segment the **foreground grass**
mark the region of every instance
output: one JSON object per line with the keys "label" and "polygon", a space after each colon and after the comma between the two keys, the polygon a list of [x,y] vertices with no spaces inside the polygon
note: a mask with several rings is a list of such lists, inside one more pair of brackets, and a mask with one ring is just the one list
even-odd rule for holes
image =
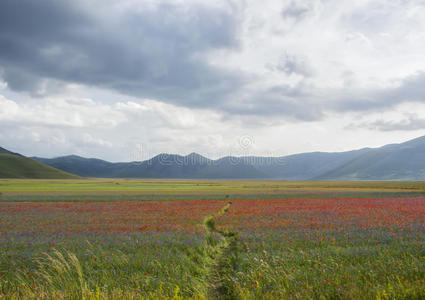
{"label": "foreground grass", "polygon": [[[103,193],[99,201],[117,196],[101,185],[124,185],[123,181],[84,180],[79,183],[68,181],[1,181],[2,197],[15,197],[12,202],[0,202],[0,299],[205,299],[200,257],[205,240],[202,225],[203,217],[216,211],[226,203],[228,198],[237,198],[226,215],[218,219],[219,223],[238,232],[243,249],[240,254],[239,262],[230,278],[242,299],[425,299],[425,198],[421,197],[422,183],[362,183],[356,186],[351,183],[206,182],[192,181],[129,181],[127,189],[132,201],[92,202],[89,193],[96,189]],[[56,197],[74,197],[68,185],[81,184],[77,197],[85,197],[82,202],[41,202]],[[23,197],[39,197],[37,202],[22,202]],[[149,196],[155,196],[154,201],[136,201]],[[39,185],[39,190],[31,191],[30,184]],[[221,196],[220,200],[200,200],[216,197]],[[200,189],[193,193],[193,187]]]}
{"label": "foreground grass", "polygon": [[[424,235],[405,233],[395,240],[389,239],[390,234],[386,232],[369,231],[365,232],[335,233],[325,234],[318,232],[308,234],[291,232],[269,233],[262,235],[245,235],[241,237],[249,249],[241,255],[242,262],[233,279],[240,293],[248,299],[263,299],[268,297],[278,299],[374,299],[380,297],[384,299],[425,299]],[[62,298],[66,299],[97,298],[121,298],[154,299],[179,297],[188,298],[202,298],[198,269],[193,252],[200,247],[203,241],[199,236],[158,234],[149,237],[139,235],[125,236],[110,241],[107,237],[92,238],[92,243],[77,240],[56,245],[59,251],[45,245],[46,254],[25,253],[25,245],[18,244],[1,258],[1,272],[0,291],[5,298]],[[290,234],[292,239],[283,238]]]}

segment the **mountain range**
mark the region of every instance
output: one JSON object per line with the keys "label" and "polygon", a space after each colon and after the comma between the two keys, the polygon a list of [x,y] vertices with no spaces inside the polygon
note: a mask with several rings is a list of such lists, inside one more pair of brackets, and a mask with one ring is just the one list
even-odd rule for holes
{"label": "mountain range", "polygon": [[279,157],[259,157],[255,156],[237,157],[228,156],[216,160],[212,160],[195,153],[184,156],[172,154],[160,154],[146,161],[114,163],[94,158],[86,158],[74,155],[52,158],[33,157],[38,161],[64,171],[86,177],[121,178],[164,178],[209,179],[269,179],[292,180],[425,180],[425,135],[404,143],[387,145],[379,148],[367,148],[344,152],[312,152]]}

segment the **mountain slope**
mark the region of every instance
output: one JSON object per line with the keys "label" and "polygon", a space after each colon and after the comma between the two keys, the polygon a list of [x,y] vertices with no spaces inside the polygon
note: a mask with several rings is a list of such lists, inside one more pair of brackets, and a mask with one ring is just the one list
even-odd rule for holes
{"label": "mountain slope", "polygon": [[259,170],[273,178],[288,180],[306,180],[332,170],[360,155],[369,151],[370,149],[365,148],[365,149],[337,153],[315,152],[298,154],[275,158],[273,157],[246,157],[244,158]]}
{"label": "mountain slope", "polygon": [[1,147],[0,148],[0,154],[10,154],[19,156],[23,156],[21,154],[15,153]]}
{"label": "mountain slope", "polygon": [[[35,157],[33,159],[48,165],[55,168],[74,174],[85,177],[115,177],[113,175],[116,171],[117,168],[114,168],[115,163],[113,163],[98,159],[86,158],[74,155],[69,155],[71,156],[66,156],[50,159]],[[107,174],[111,174],[113,176],[104,176]],[[103,174],[103,176],[98,175]]]}
{"label": "mountain slope", "polygon": [[319,152],[305,153],[279,157],[257,157],[253,156],[241,157],[226,157],[216,160],[212,160],[195,153],[186,156],[167,154],[161,154],[143,162],[113,163],[97,159],[91,159],[75,156],[58,157],[53,159],[35,158],[40,161],[62,170],[87,177],[149,178],[226,179],[268,179],[291,180],[425,180],[425,136],[400,144],[393,144],[374,149],[368,148],[344,152],[333,153]]}
{"label": "mountain slope", "polygon": [[78,176],[73,175],[44,164],[42,163],[23,156],[14,154],[10,154],[8,153],[0,153],[0,178],[20,178],[43,179],[67,179],[78,178]]}
{"label": "mountain slope", "polygon": [[408,180],[425,180],[425,136],[404,143],[387,145],[377,149],[373,149],[330,171],[316,177],[317,180]]}
{"label": "mountain slope", "polygon": [[244,162],[239,158],[224,158],[217,160],[211,160],[195,153],[186,156],[167,154],[160,154],[148,160],[141,162],[117,163],[112,163],[97,159],[89,159],[73,155],[49,159],[35,157],[34,159],[59,169],[86,177],[125,178],[185,178],[189,179],[201,178],[205,179],[214,178],[221,178],[225,179],[236,178],[267,178],[268,176],[249,164]]}
{"label": "mountain slope", "polygon": [[272,179],[295,180],[306,180],[333,169],[368,151],[368,149],[338,153],[323,153],[319,152],[300,154],[283,157],[228,157],[212,160],[195,153],[184,156],[168,154],[160,154],[148,160],[140,162],[114,163],[92,158],[85,158],[73,155],[49,159],[35,157],[35,159],[54,167],[71,173],[86,177],[146,178],[162,178],[237,179]]}

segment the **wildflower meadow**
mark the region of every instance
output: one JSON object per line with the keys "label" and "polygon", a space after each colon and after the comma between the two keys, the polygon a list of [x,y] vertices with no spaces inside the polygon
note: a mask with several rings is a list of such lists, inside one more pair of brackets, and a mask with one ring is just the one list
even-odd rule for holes
{"label": "wildflower meadow", "polygon": [[72,190],[66,185],[77,183],[70,181],[37,182],[38,190],[18,180],[0,181],[0,299],[272,299],[425,299],[425,196],[423,184],[399,183],[389,187],[386,183],[350,183],[348,187],[342,183],[308,183],[238,182],[198,182],[194,181],[168,182],[127,181],[107,182],[79,181],[80,189]]}

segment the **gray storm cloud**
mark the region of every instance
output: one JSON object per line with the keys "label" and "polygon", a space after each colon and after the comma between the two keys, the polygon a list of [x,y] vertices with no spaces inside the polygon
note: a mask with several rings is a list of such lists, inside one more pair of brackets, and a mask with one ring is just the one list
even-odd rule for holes
{"label": "gray storm cloud", "polygon": [[[230,50],[235,55],[243,51],[242,35],[243,15],[246,5],[228,2],[221,6],[213,6],[195,2],[186,4],[160,1],[154,3],[140,2],[119,10],[111,2],[95,1],[72,1],[68,2],[48,0],[5,0],[0,2],[0,75],[12,91],[27,92],[34,97],[40,97],[59,92],[68,82],[117,91],[124,94],[145,98],[150,98],[182,106],[212,109],[235,115],[277,115],[286,116],[291,120],[312,121],[320,119],[326,111],[350,111],[367,110],[386,105],[394,105],[404,101],[423,101],[423,74],[414,74],[403,80],[401,87],[384,89],[378,87],[358,90],[333,89],[325,88],[313,81],[324,75],[317,70],[317,62],[311,59],[312,53],[298,54],[295,49],[289,51],[285,47],[285,39],[290,39],[288,31],[282,38],[281,54],[275,65],[265,64],[275,78],[285,78],[290,81],[297,76],[299,83],[290,85],[281,80],[264,86],[252,87],[265,79],[261,72],[243,70],[252,62],[246,60],[241,66],[223,67],[229,59],[224,55],[220,64],[213,64],[208,58],[215,51],[219,57]],[[282,6],[280,18],[312,19],[323,18],[325,4],[318,1],[289,1]],[[338,20],[349,30],[360,29],[376,23],[380,28],[387,24],[384,5],[369,5],[372,15],[378,19],[373,21],[357,16],[364,11],[357,7],[351,13],[342,13]],[[363,33],[350,34],[351,39],[358,37],[367,40]],[[308,23],[306,34],[299,39],[320,38],[309,36]],[[271,36],[264,46],[272,42],[277,36]],[[311,40],[311,51],[315,51],[315,40]],[[267,57],[255,57],[255,59],[267,59]]]}
{"label": "gray storm cloud", "polygon": [[[160,2],[152,6],[147,5],[138,10],[128,10],[120,13],[107,9],[101,13],[96,10],[96,5],[90,6],[91,10],[77,1],[67,2],[47,0],[33,1],[22,1],[6,0],[0,2],[0,64],[2,71],[2,76],[12,90],[29,92],[36,96],[43,91],[42,85],[49,87],[49,80],[59,80],[65,83],[71,82],[111,89],[127,94],[144,97],[153,97],[161,100],[189,106],[199,106],[218,105],[229,91],[241,84],[243,76],[210,66],[203,56],[206,52],[216,49],[237,47],[237,23],[233,12],[199,4],[187,6]],[[95,3],[101,8],[104,2]]]}
{"label": "gray storm cloud", "polygon": [[72,153],[103,153],[104,157],[127,159],[128,149],[142,142],[149,145],[153,154],[173,149],[178,153],[212,150],[227,153],[228,145],[238,145],[239,136],[252,136],[258,139],[256,151],[267,154],[271,148],[283,153],[322,150],[338,150],[394,142],[395,138],[415,137],[423,129],[425,109],[425,4],[422,0],[396,1],[377,0],[345,1],[336,0],[266,1],[225,0],[219,1],[185,0],[62,1],[48,0],[1,0],[0,5],[0,144],[30,155],[36,148],[39,154]]}

